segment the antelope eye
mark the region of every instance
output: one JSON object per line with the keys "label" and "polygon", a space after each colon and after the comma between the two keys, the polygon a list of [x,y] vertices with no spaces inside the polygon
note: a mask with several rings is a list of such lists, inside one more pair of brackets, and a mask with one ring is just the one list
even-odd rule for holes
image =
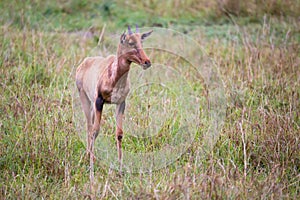
{"label": "antelope eye", "polygon": [[130,42],[128,43],[130,46],[134,46],[136,44],[134,42]]}

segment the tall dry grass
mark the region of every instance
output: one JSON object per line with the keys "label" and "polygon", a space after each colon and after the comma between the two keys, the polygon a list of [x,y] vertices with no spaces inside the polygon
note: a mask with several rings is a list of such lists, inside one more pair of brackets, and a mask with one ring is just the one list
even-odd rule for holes
{"label": "tall dry grass", "polygon": [[[22,6],[13,1],[0,2],[1,7],[0,52],[0,86],[0,199],[87,199],[93,196],[97,198],[164,199],[299,199],[300,193],[300,142],[299,137],[300,115],[299,26],[299,1],[273,1],[250,1],[238,4],[233,1],[198,2],[194,1],[146,1],[140,2],[130,1],[108,4],[91,1],[82,4],[77,1],[67,1],[56,6],[52,3],[26,2]],[[100,9],[108,9],[112,13],[117,10],[128,17],[132,15],[131,10],[161,15],[175,22],[185,16],[195,21],[203,19],[207,21],[195,26],[193,22],[182,25],[189,36],[193,37],[216,63],[224,84],[227,100],[226,120],[216,144],[210,153],[203,157],[200,145],[203,141],[202,133],[207,127],[205,121],[201,121],[197,136],[187,152],[169,166],[160,170],[147,173],[126,174],[121,177],[98,159],[95,168],[96,186],[93,195],[88,188],[88,163],[85,157],[85,143],[78,135],[73,116],[76,110],[72,103],[74,83],[73,71],[84,56],[106,54],[111,47],[110,35],[120,32],[116,28],[122,18],[121,14],[98,20]],[[154,138],[151,143],[127,138],[127,149],[131,151],[149,151],[162,144],[161,138]],[[107,111],[106,129],[102,133],[112,140],[114,139],[111,116]],[[107,27],[101,46],[97,48],[99,35],[105,22]],[[202,91],[203,85],[199,77],[199,82],[193,80],[195,92]],[[231,19],[230,23],[215,24],[215,19]],[[163,56],[159,59],[174,63],[173,57]],[[124,11],[124,3],[130,11]],[[250,23],[248,17],[256,19]],[[133,20],[141,18],[138,14]],[[137,113],[141,114],[137,107]]]}

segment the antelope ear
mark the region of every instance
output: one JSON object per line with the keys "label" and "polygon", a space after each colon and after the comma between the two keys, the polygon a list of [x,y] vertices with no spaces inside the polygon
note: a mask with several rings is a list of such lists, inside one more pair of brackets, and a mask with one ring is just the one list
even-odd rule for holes
{"label": "antelope ear", "polygon": [[120,43],[123,44],[125,42],[126,38],[126,33],[124,33],[127,31],[124,31],[124,32],[121,36],[120,39]]}
{"label": "antelope ear", "polygon": [[143,41],[146,37],[150,36],[153,31],[153,30],[150,31],[142,34],[141,38]]}

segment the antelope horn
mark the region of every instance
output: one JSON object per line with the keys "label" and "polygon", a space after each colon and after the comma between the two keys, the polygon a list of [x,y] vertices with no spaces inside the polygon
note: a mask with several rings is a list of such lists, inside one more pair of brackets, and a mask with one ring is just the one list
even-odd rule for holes
{"label": "antelope horn", "polygon": [[128,34],[131,35],[132,33],[130,26],[128,24]]}
{"label": "antelope horn", "polygon": [[139,29],[137,23],[136,26],[136,33],[139,33]]}

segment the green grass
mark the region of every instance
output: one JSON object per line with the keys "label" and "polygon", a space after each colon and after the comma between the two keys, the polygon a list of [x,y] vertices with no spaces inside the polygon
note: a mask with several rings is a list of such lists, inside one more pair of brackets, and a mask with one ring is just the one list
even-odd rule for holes
{"label": "green grass", "polygon": [[[138,3],[131,1],[122,2],[116,1],[74,1],[30,1],[0,1],[0,43],[1,47],[0,72],[1,83],[0,92],[0,199],[31,199],[35,198],[58,199],[84,199],[94,196],[98,198],[147,199],[151,198],[168,199],[224,199],[279,198],[296,199],[300,198],[300,154],[299,147],[300,105],[299,101],[300,91],[300,58],[299,1],[252,1],[234,6],[237,1],[231,0],[219,5],[214,1],[208,4],[196,1],[145,1]],[[110,169],[100,155],[96,161],[95,172],[96,181],[95,191],[91,193],[89,189],[89,163],[85,155],[85,140],[79,132],[84,131],[85,123],[84,119],[78,120],[82,115],[80,107],[75,105],[76,95],[74,76],[74,71],[84,57],[95,55],[106,55],[116,50],[116,40],[129,23],[134,26],[135,22],[141,26],[154,26],[174,29],[194,38],[216,64],[225,89],[226,101],[226,117],[215,146],[210,152],[203,154],[202,146],[206,143],[204,134],[209,128],[210,116],[206,116],[208,96],[204,82],[208,78],[199,76],[189,63],[175,55],[147,50],[153,62],[167,63],[180,73],[189,87],[179,87],[182,80],[163,68],[173,82],[165,89],[158,85],[135,90],[129,98],[126,114],[126,129],[123,149],[132,153],[150,152],[160,149],[167,142],[171,142],[181,124],[180,120],[188,115],[178,111],[184,109],[185,103],[176,101],[179,88],[183,98],[190,102],[191,94],[196,96],[200,113],[197,119],[197,130],[195,139],[182,156],[166,167],[147,173],[127,173],[120,177],[116,171]],[[113,154],[115,150],[114,131],[114,106],[106,105],[104,112],[104,122],[100,134],[106,141],[95,140],[99,144],[111,141]],[[161,122],[160,134],[150,138],[138,138],[130,134],[147,127],[150,122],[157,123]],[[131,76],[134,84],[138,82],[139,66],[133,66]],[[98,46],[98,38],[104,26],[106,26],[102,42]],[[154,81],[165,74],[154,73],[149,75]],[[187,55],[193,57],[199,55],[191,48]],[[151,119],[147,115],[151,110],[159,115]],[[150,37],[146,44],[156,43],[155,39]],[[160,68],[150,68],[148,73],[155,72]],[[164,108],[168,114],[159,113]]]}

